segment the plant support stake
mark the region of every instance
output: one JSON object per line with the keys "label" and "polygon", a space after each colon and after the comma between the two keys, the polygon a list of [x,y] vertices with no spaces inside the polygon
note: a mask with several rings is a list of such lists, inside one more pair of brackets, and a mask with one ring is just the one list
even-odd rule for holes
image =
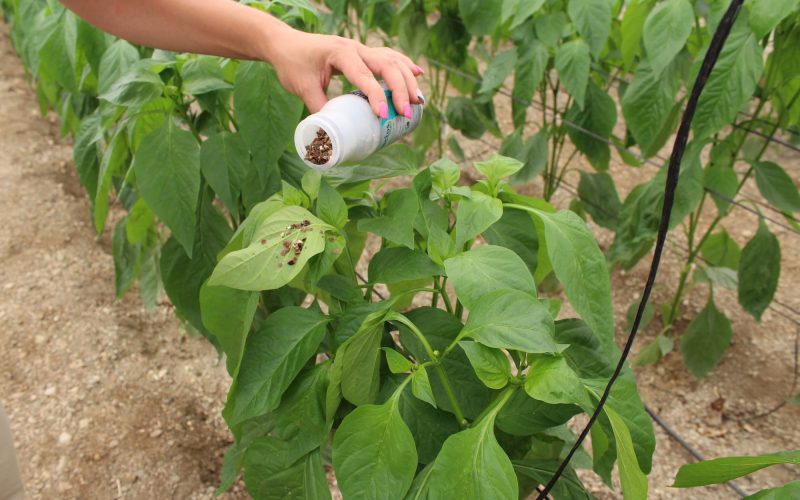
{"label": "plant support stake", "polygon": [[744,0],[732,0],[714,34],[695,81],[681,120],[680,125],[673,147],[666,179],[663,204],[656,244],[648,276],[632,327],[615,370],[610,378],[594,412],[567,455],[561,463],[553,476],[538,496],[538,500],[547,499],[549,493],[567,467],[575,452],[579,449],[602,410],[614,384],[621,372],[633,344],[660,265],[660,261],[669,228],[669,221],[678,181],[681,161],[687,144],[691,125],[699,98],[742,6]]}

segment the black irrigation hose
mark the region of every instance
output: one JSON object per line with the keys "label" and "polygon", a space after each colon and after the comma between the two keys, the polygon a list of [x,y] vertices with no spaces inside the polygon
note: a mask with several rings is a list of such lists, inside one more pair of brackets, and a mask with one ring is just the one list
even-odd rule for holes
{"label": "black irrigation hose", "polygon": [[648,300],[654,284],[669,229],[669,221],[679,176],[680,165],[687,143],[692,120],[694,116],[699,98],[710,74],[742,6],[744,0],[732,0],[714,34],[696,79],[684,112],[673,148],[667,173],[662,212],[653,259],[634,322],[618,363],[598,403],[597,407],[571,449],[551,479],[537,497],[538,500],[545,500],[549,493],[569,464],[576,451],[581,447],[591,428],[601,413],[613,386],[622,371],[635,339]]}

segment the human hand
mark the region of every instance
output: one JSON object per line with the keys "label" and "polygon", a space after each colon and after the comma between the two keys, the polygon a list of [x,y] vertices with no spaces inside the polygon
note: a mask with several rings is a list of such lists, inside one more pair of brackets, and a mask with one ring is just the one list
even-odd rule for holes
{"label": "human hand", "polygon": [[392,92],[392,101],[397,113],[412,118],[410,104],[418,104],[420,100],[416,78],[423,71],[406,56],[389,48],[370,48],[356,41],[336,36],[307,33],[289,28],[278,36],[272,32],[270,36],[273,41],[281,40],[279,45],[273,43],[271,53],[265,57],[274,67],[283,86],[303,100],[311,112],[317,112],[327,101],[325,90],[333,75],[341,73],[367,96],[374,113],[384,119],[388,117],[388,108],[384,91],[374,75],[380,75]]}

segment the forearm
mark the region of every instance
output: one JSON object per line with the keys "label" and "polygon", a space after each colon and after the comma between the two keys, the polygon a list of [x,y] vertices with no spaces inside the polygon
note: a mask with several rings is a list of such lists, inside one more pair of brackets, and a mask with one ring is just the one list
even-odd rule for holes
{"label": "forearm", "polygon": [[65,5],[91,24],[105,31],[137,44],[173,51],[200,53],[234,58],[272,60],[283,33],[292,29],[285,24],[267,13],[240,4],[232,0],[62,0]]}

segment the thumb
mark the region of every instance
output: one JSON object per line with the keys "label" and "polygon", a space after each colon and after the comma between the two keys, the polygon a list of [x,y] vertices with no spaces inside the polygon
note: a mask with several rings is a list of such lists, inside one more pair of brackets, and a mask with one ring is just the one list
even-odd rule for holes
{"label": "thumb", "polygon": [[308,108],[311,113],[316,113],[326,104],[328,100],[322,88],[317,86],[309,86],[300,96]]}

